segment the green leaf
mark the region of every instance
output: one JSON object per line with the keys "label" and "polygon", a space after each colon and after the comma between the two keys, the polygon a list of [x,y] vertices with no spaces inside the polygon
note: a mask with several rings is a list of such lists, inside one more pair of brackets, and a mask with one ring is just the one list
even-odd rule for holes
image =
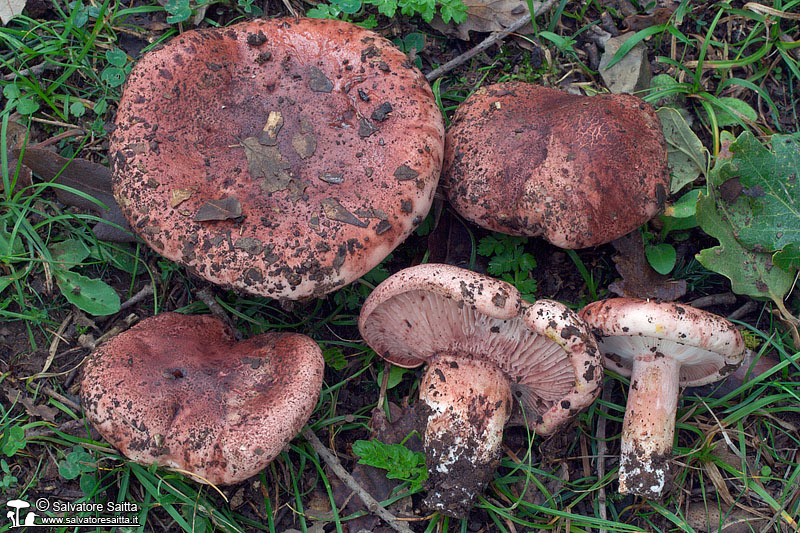
{"label": "green leaf", "polygon": [[86,111],[84,104],[80,101],[75,101],[70,104],[69,109],[70,114],[76,117],[80,117],[84,115]]}
{"label": "green leaf", "polygon": [[54,265],[63,270],[69,270],[81,264],[86,258],[90,256],[90,250],[82,241],[75,239],[70,239],[53,244],[48,248],[50,252]]}
{"label": "green leaf", "polygon": [[665,275],[671,272],[676,262],[676,251],[672,245],[665,243],[654,245],[649,245],[645,246],[645,254],[649,264],[653,267],[654,270],[660,274]]}
{"label": "green leaf", "polygon": [[665,209],[665,215],[676,218],[687,218],[695,215],[697,199],[702,191],[701,189],[694,189],[681,196],[677,201]]}
{"label": "green leaf", "polygon": [[337,347],[333,347],[323,351],[323,355],[326,365],[338,371],[341,370],[347,366],[347,362],[344,354],[341,349]]}
{"label": "green leaf", "polygon": [[95,465],[85,463],[93,463],[93,458],[83,447],[75,446],[71,452],[66,456],[65,460],[58,464],[59,474],[64,478],[69,480],[76,479],[82,472],[91,472],[95,470]]}
{"label": "green leaf", "polygon": [[425,37],[423,34],[416,32],[411,32],[405,36],[403,40],[404,48],[404,52],[410,53],[413,48],[418,53],[422,52],[425,47]]}
{"label": "green leaf", "polygon": [[[784,247],[783,249],[775,253],[772,259],[774,264],[784,270],[791,272],[796,270],[800,270],[800,245],[794,243]],[[0,280],[0,286],[2,286],[2,280]]]}
{"label": "green leaf", "polygon": [[782,304],[782,300],[793,284],[795,275],[774,266],[770,253],[756,252],[744,248],[735,237],[730,223],[716,207],[713,197],[701,195],[697,203],[697,220],[704,232],[720,241],[720,245],[712,248],[703,250],[695,257],[706,268],[729,278],[735,293],[758,298],[769,298]]}
{"label": "green leaf", "polygon": [[[387,382],[387,391],[397,386],[401,382],[404,375],[408,370],[408,369],[393,365],[391,365]],[[377,377],[378,383],[382,383],[383,377],[383,368],[379,372]]]}
{"label": "green leaf", "polygon": [[680,190],[686,185],[694,181],[701,173],[705,173],[707,165],[707,151],[700,140],[691,129],[679,110],[674,108],[664,107],[657,111],[667,143],[669,169],[671,173],[670,192],[674,194]]}
{"label": "green leaf", "polygon": [[725,127],[735,125],[740,123],[741,119],[735,116],[734,113],[738,113],[751,121],[756,121],[758,116],[755,110],[747,103],[739,99],[731,97],[719,97],[717,100],[721,106],[712,101],[715,108],[717,122],[719,127]]}
{"label": "green leaf", "polygon": [[774,251],[781,250],[788,245],[800,244],[800,145],[800,134],[788,135],[774,135],[772,139],[773,152],[769,150],[748,132],[744,132],[730,146],[731,158],[720,165],[719,176],[715,181],[721,190],[727,187],[726,203],[744,213],[733,222],[739,225],[734,230],[737,237],[745,247],[762,251]]}
{"label": "green leaf", "polygon": [[8,84],[3,89],[3,95],[6,99],[10,100],[17,99],[21,96],[21,92],[18,86],[14,84]]}
{"label": "green leaf", "polygon": [[39,105],[31,96],[27,95],[18,100],[16,108],[16,111],[22,115],[30,115],[36,112],[39,108]]}
{"label": "green leaf", "polygon": [[356,14],[361,10],[362,6],[362,0],[332,0],[332,3],[336,4],[340,8],[343,13],[348,14]]}
{"label": "green leaf", "polygon": [[94,279],[66,270],[53,270],[59,288],[68,301],[80,309],[92,315],[108,315],[118,312],[120,307],[120,298],[113,288],[98,279]]}
{"label": "green leaf", "polygon": [[108,86],[113,88],[122,85],[124,82],[126,75],[125,71],[121,68],[112,66],[105,68],[101,74],[101,80],[107,84]]}
{"label": "green leaf", "polygon": [[115,48],[106,51],[106,58],[109,63],[114,66],[119,67],[124,67],[127,63],[127,54],[120,49],[115,47]]}
{"label": "green leaf", "polygon": [[428,477],[428,473],[425,464],[425,454],[418,452],[414,452],[400,444],[385,444],[376,440],[369,441],[357,440],[352,445],[353,453],[360,458],[359,463],[387,470],[387,479],[398,479],[411,482],[411,490],[419,489]]}
{"label": "green leaf", "polygon": [[27,444],[23,427],[18,425],[14,425],[6,429],[7,437],[2,447],[2,453],[8,457],[12,457],[19,451],[25,448]]}
{"label": "green leaf", "polygon": [[310,18],[327,19],[335,19],[340,12],[339,8],[328,4],[321,3],[316,6],[306,11],[306,16]]}
{"label": "green leaf", "polygon": [[188,20],[192,15],[192,11],[188,0],[166,0],[165,8],[169,15],[166,19],[167,23],[172,24],[176,24]]}

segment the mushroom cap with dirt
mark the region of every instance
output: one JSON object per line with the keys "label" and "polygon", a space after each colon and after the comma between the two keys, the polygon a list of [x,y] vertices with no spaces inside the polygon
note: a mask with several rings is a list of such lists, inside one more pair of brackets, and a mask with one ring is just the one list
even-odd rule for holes
{"label": "mushroom cap with dirt", "polygon": [[252,21],[223,28],[187,31],[143,56],[127,78],[109,146],[115,197],[131,225],[154,250],[214,283],[261,296],[295,300],[321,296],[357,279],[378,264],[423,220],[431,205],[443,158],[444,124],[428,83],[403,52],[374,32],[337,20],[279,18]]}
{"label": "mushroom cap with dirt", "polygon": [[424,442],[429,472],[427,506],[453,516],[464,516],[492,476],[498,464],[503,429],[511,414],[513,397],[518,400],[530,428],[541,434],[551,434],[593,401],[599,391],[602,369],[600,357],[593,336],[574,312],[557,302],[544,300],[531,304],[524,301],[517,290],[508,283],[450,265],[424,264],[400,271],[381,283],[364,302],[359,320],[359,329],[367,344],[388,361],[399,366],[409,368],[429,363],[419,388],[426,428]]}
{"label": "mushroom cap with dirt", "polygon": [[674,436],[676,411],[680,387],[705,385],[719,380],[738,369],[745,355],[745,345],[742,336],[732,323],[717,315],[678,303],[661,303],[629,298],[616,298],[589,304],[580,311],[580,315],[593,330],[604,358],[605,367],[631,379],[621,439],[621,455],[619,472],[620,492],[658,499],[669,490],[672,477],[670,462]]}
{"label": "mushroom cap with dirt", "polygon": [[219,485],[233,484],[253,476],[270,463],[300,430],[311,415],[321,388],[324,364],[321,350],[314,341],[303,335],[291,333],[265,333],[240,342],[235,341],[229,329],[219,320],[210,316],[192,316],[173,313],[163,313],[142,321],[98,348],[86,363],[81,389],[82,402],[88,419],[106,440],[131,460],[146,465],[155,464],[185,472],[197,481]]}
{"label": "mushroom cap with dirt", "polygon": [[554,89],[521,82],[507,82],[479,88],[458,107],[447,133],[443,181],[450,202],[461,215],[480,226],[506,234],[540,236],[562,248],[582,248],[607,243],[635,229],[662,210],[669,191],[666,145],[659,120],[652,108],[640,99],[630,95],[602,95],[590,97],[570,94]]}

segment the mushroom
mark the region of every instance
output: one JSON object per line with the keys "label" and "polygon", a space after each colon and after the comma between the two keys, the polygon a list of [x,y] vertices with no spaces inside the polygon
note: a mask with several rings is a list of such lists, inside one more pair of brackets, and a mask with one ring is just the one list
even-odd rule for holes
{"label": "mushroom", "polygon": [[606,243],[631,231],[662,211],[669,191],[669,177],[664,137],[659,120],[649,105],[632,95],[605,95],[589,97],[569,94],[553,89],[520,82],[507,82],[480,88],[459,106],[447,133],[443,181],[450,202],[461,215],[482,227],[512,235],[542,236],[557,247],[575,249]]}
{"label": "mushroom", "polygon": [[128,76],[109,145],[115,197],[131,225],[154,250],[212,282],[252,294],[284,299],[302,299],[320,296],[355,280],[378,264],[423,220],[431,205],[443,158],[444,123],[427,81],[400,50],[378,34],[349,23],[332,20],[279,18],[252,21],[221,28],[185,32],[141,58]]}
{"label": "mushroom", "polygon": [[231,331],[219,320],[212,317],[163,313],[142,321],[98,348],[86,364],[81,390],[82,399],[87,418],[105,439],[131,460],[147,465],[154,464],[180,470],[202,483],[233,484],[254,475],[270,463],[302,427],[311,415],[321,388],[324,363],[320,349],[314,341],[304,335],[288,333],[266,333],[235,343]]}
{"label": "mushroom", "polygon": [[607,368],[631,379],[621,438],[621,455],[619,471],[619,491],[651,498],[659,498],[669,487],[672,477],[669,464],[673,443],[679,387],[703,385],[717,381],[737,370],[744,356],[745,346],[742,336],[730,322],[714,314],[676,303],[660,303],[628,298],[619,298],[591,303],[578,313],[594,331]]}
{"label": "mushroom", "polygon": [[427,362],[428,367],[419,386],[425,429],[423,439],[429,471],[427,505],[431,508],[456,517],[464,516],[492,476],[499,462],[503,429],[511,414],[513,397],[518,400],[528,426],[543,435],[551,434],[593,401],[599,391],[602,367],[594,339],[578,316],[560,303],[544,300],[529,304],[521,299],[519,292],[508,283],[449,265],[425,264],[400,271],[381,283],[364,302],[359,320],[359,329],[367,344],[388,361],[401,367],[412,368]]}

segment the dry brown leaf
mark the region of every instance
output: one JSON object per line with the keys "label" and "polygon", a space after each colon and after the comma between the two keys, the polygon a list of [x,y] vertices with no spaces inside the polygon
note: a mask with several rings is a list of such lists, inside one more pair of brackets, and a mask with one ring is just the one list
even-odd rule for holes
{"label": "dry brown leaf", "polygon": [[609,290],[619,296],[644,299],[655,299],[661,301],[675,301],[686,294],[686,280],[671,280],[667,277],[657,273],[650,265],[646,259],[642,237],[638,231],[634,231],[611,242],[619,253],[612,258],[622,279],[609,285]]}
{"label": "dry brown leaf", "polygon": [[101,240],[117,242],[132,242],[136,240],[112,193],[110,170],[105,166],[83,159],[77,158],[70,160],[44,148],[27,147],[22,158],[23,163],[44,180],[66,186],[93,197],[102,203],[107,209],[101,207],[95,203],[79,195],[59,188],[54,189],[60,202],[94,212],[109,223],[117,224],[122,230],[105,223],[97,223],[93,228],[96,237]]}
{"label": "dry brown leaf", "polygon": [[44,405],[35,405],[31,399],[21,391],[15,388],[8,386],[4,386],[5,394],[8,401],[12,404],[16,402],[23,406],[28,414],[33,417],[42,419],[49,422],[54,422],[59,411],[55,408]]}
{"label": "dry brown leaf", "polygon": [[[527,3],[523,0],[463,0],[467,10],[467,20],[459,25],[453,22],[445,23],[438,15],[431,21],[431,26],[446,35],[456,37],[463,40],[470,40],[469,31],[486,32],[502,31],[525,14],[528,10]],[[532,26],[528,24],[518,31],[523,34],[532,32]],[[538,6],[540,2],[534,2],[534,7]]]}

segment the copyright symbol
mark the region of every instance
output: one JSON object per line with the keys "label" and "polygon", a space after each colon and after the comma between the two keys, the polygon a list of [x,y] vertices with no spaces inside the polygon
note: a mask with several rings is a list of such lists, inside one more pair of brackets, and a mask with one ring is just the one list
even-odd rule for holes
{"label": "copyright symbol", "polygon": [[42,498],[38,498],[35,502],[35,508],[39,511],[47,511],[50,507],[50,503],[48,499],[43,497]]}

